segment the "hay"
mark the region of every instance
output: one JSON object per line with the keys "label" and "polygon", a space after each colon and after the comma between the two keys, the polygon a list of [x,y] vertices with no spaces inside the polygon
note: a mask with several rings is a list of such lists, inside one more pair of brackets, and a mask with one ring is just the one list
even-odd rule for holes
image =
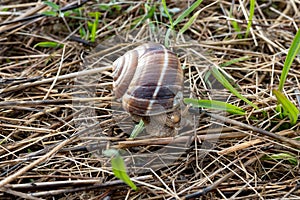
{"label": "hay", "polygon": [[[114,100],[112,92],[111,63],[120,55],[139,44],[148,41],[164,43],[167,30],[168,18],[162,14],[159,1],[118,3],[105,8],[93,1],[84,1],[78,5],[78,1],[60,1],[62,10],[72,12],[68,17],[47,17],[39,13],[50,9],[45,4],[20,1],[3,1],[0,14],[0,125],[1,147],[0,151],[1,181],[1,200],[18,197],[29,199],[99,199],[111,197],[115,199],[189,199],[201,196],[205,199],[273,199],[277,198],[294,199],[299,197],[299,160],[299,146],[291,139],[299,138],[299,123],[291,127],[288,118],[280,118],[276,111],[277,101],[270,91],[277,86],[287,51],[300,24],[299,1],[279,1],[257,2],[251,31],[248,38],[243,37],[247,26],[245,15],[248,11],[249,2],[205,1],[193,13],[202,10],[196,20],[181,37],[178,32],[187,22],[187,18],[175,27],[176,31],[169,36],[170,48],[178,54],[185,70],[185,97],[226,101],[247,111],[246,116],[232,115],[221,112],[214,113],[223,118],[216,119],[197,110],[187,116],[195,125],[181,131],[178,138],[153,139],[142,136],[134,141],[127,139],[134,125],[127,114],[120,109],[120,104]],[[113,175],[109,157],[105,157],[101,151],[112,148],[122,149],[123,157],[127,165],[129,175],[140,189],[135,192]],[[261,109],[257,111],[226,90],[208,73],[211,66],[219,66],[241,93]],[[284,88],[285,95],[299,108],[299,56],[293,63]],[[92,12],[101,12],[95,44],[80,34],[83,29],[88,31],[88,23],[94,20]],[[168,8],[176,8],[183,12],[192,1],[167,1]],[[39,47],[35,45],[46,40],[64,45],[56,48]],[[241,30],[240,36],[232,27],[232,21],[236,21]],[[290,155],[285,159],[266,159],[273,155]],[[149,19],[146,4],[156,10]],[[281,136],[264,135],[264,131]],[[174,19],[181,13],[174,13]]]}

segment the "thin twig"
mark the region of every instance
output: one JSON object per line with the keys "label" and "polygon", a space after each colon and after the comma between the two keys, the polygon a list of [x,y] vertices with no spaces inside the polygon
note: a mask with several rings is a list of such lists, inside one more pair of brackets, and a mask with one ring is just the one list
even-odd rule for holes
{"label": "thin twig", "polygon": [[296,140],[295,140],[288,138],[282,136],[265,130],[257,127],[240,122],[236,120],[230,119],[226,117],[214,114],[207,112],[203,112],[207,115],[215,119],[220,120],[226,123],[232,124],[246,129],[251,130],[255,132],[259,133],[263,135],[268,136],[279,141],[286,143],[296,148],[300,148],[300,142],[299,142]]}
{"label": "thin twig", "polygon": [[[158,140],[157,138],[139,139],[133,140],[129,139],[126,141],[121,141],[116,144],[118,145],[114,145],[111,147],[121,149],[134,147],[141,146],[160,145],[166,145],[174,143],[174,144],[179,143],[181,143],[194,140],[194,136],[180,136],[178,137],[171,137],[161,138]],[[219,134],[215,134],[197,135],[196,138],[199,141],[209,140],[224,139],[243,137],[246,135],[243,133],[221,133]]]}
{"label": "thin twig", "polygon": [[79,99],[81,98],[67,99],[48,100],[42,100],[24,101],[4,101],[0,102],[0,107],[23,106],[34,106],[51,105],[55,105],[70,104],[75,103],[73,104],[80,103],[94,101],[107,101],[112,100],[115,98],[113,97],[95,97],[93,98],[85,98]]}
{"label": "thin twig", "polygon": [[[123,187],[127,185],[121,180],[114,180],[116,181],[111,181],[103,183],[97,183],[93,185],[89,186],[72,188],[54,190],[50,190],[42,192],[37,192],[30,194],[35,197],[48,196],[52,196],[66,193],[70,193],[82,191],[88,191],[97,189],[101,189],[109,187]],[[144,175],[146,176],[142,176],[130,179],[133,181],[143,181],[153,179],[153,176],[151,175]],[[55,185],[56,183],[54,182],[52,183],[45,183],[50,185],[49,186]],[[67,186],[72,186],[74,187],[73,181],[69,181],[72,183]],[[18,187],[17,184],[16,187]]]}
{"label": "thin twig", "polygon": [[[243,143],[232,146],[222,150],[218,152],[218,154],[223,155],[224,155],[237,151],[247,148],[256,144],[258,144],[264,141],[261,139],[256,139],[254,140],[248,141]],[[276,134],[281,135],[283,135],[281,136],[287,135],[295,132],[292,130],[283,130],[285,131],[281,131]]]}
{"label": "thin twig", "polygon": [[70,73],[71,74],[67,74],[56,77],[45,79],[38,81],[33,82],[20,85],[18,85],[3,89],[0,90],[0,93],[15,91],[39,85],[53,82],[55,80],[60,81],[58,80],[70,79],[83,76],[86,75],[92,74],[99,73],[110,70],[113,67],[109,66],[107,66],[105,67],[97,68],[83,71]]}
{"label": "thin twig", "polygon": [[51,85],[43,99],[43,100],[47,99],[51,91],[55,85],[57,81],[57,79],[59,76],[61,72],[62,67],[65,55],[65,51],[66,47],[64,44],[63,49],[60,62],[57,72],[57,73]]}
{"label": "thin twig", "polygon": [[41,198],[35,197],[31,195],[23,193],[24,192],[15,191],[9,188],[0,188],[0,191],[16,196],[21,197],[22,199],[37,200],[44,200]]}

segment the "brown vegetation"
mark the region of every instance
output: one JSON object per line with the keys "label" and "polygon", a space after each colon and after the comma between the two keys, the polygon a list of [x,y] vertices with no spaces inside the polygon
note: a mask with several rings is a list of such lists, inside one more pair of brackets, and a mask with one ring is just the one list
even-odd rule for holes
{"label": "brown vegetation", "polygon": [[[295,199],[299,198],[299,147],[294,139],[299,137],[299,123],[291,127],[288,117],[280,117],[276,111],[277,101],[270,90],[277,87],[287,52],[300,24],[300,1],[256,1],[255,13],[250,34],[245,38],[249,8],[249,1],[205,1],[192,13],[175,27],[175,34],[170,35],[170,46],[179,56],[185,71],[185,97],[221,100],[240,107],[248,112],[245,116],[216,112],[217,116],[196,113],[189,115],[197,126],[182,132],[175,143],[168,147],[174,151],[159,151],[160,147],[172,142],[174,138],[151,139],[139,138],[134,141],[128,139],[132,124],[127,122],[128,114],[118,110],[118,103],[114,101],[112,90],[111,63],[115,58],[138,44],[148,41],[164,43],[169,21],[162,9],[161,1],[131,1],[113,4],[105,1],[106,7],[94,1],[84,1],[79,6],[77,1],[54,1],[71,14],[63,16],[46,16],[39,14],[51,8],[40,2],[3,0],[0,6],[0,135],[1,199],[14,199],[18,197],[30,199],[99,199],[110,197],[114,199],[187,199],[191,198],[216,199]],[[128,167],[128,174],[140,189],[135,192],[113,175],[109,157],[104,157],[101,151],[110,148],[124,149],[124,159]],[[229,92],[210,76],[206,78],[211,66],[221,66],[224,72],[241,93],[261,109],[256,110]],[[291,101],[299,108],[299,90],[300,64],[299,57],[293,63],[283,91]],[[175,11],[173,19],[179,16],[193,1],[167,1],[168,8]],[[94,12],[100,12],[95,43],[82,32],[91,30],[90,26],[95,20]],[[199,16],[182,36],[177,33],[188,21],[191,16],[200,10]],[[146,159],[154,155],[158,155],[152,163],[132,164],[130,160]],[[63,45],[55,47],[41,47],[38,43],[49,41]],[[234,20],[238,25],[242,33],[237,33],[232,24]],[[283,137],[266,136],[265,132],[276,134]]]}

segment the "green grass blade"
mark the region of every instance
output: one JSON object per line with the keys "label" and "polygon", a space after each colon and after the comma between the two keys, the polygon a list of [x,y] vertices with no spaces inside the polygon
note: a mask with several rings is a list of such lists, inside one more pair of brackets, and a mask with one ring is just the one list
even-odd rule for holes
{"label": "green grass blade", "polygon": [[82,27],[79,29],[80,37],[84,39],[88,39],[88,35],[86,30]]}
{"label": "green grass blade", "polygon": [[247,28],[245,36],[247,38],[249,34],[253,19],[255,7],[255,0],[250,0],[250,5],[249,16],[248,21]]}
{"label": "green grass blade", "polygon": [[162,0],[162,3],[164,11],[168,17],[170,22],[171,28],[172,30],[173,28],[175,25],[174,26],[172,18],[167,7],[166,2],[165,0]]}
{"label": "green grass blade", "polygon": [[283,89],[283,87],[285,82],[290,68],[294,59],[299,52],[300,50],[300,29],[299,29],[296,34],[295,38],[294,38],[292,43],[285,60],[283,69],[281,75],[279,85],[279,89],[277,90],[282,91]]}
{"label": "green grass blade", "polygon": [[183,34],[193,23],[197,18],[200,12],[200,10],[196,12],[189,20],[179,31],[180,34]]}
{"label": "green grass blade", "polygon": [[126,170],[125,164],[123,158],[119,155],[115,155],[117,156],[113,157],[111,161],[112,169],[113,172],[116,177],[123,181],[134,190],[137,190],[137,186],[130,180],[130,178],[127,173]]}
{"label": "green grass blade", "polygon": [[96,32],[98,27],[99,21],[99,12],[95,12],[94,15],[95,19],[92,25],[91,33],[90,37],[90,41],[93,42],[95,42],[96,36]]}
{"label": "green grass blade", "polygon": [[[240,34],[241,32],[241,30],[237,22],[233,20],[231,20],[231,22],[232,26],[237,34],[237,37],[240,39],[242,39],[242,35]],[[232,16],[231,17],[232,19]]]}
{"label": "green grass blade", "polygon": [[210,109],[221,110],[226,111],[232,114],[244,115],[245,113],[246,112],[242,109],[238,107],[228,103],[220,101],[212,100],[200,100],[188,98],[185,98],[184,101],[185,104],[192,104],[193,107],[200,107]]}
{"label": "green grass blade", "polygon": [[53,17],[57,17],[58,15],[59,14],[55,11],[45,11],[40,14],[42,14],[46,16]]}
{"label": "green grass blade", "polygon": [[123,159],[120,154],[118,150],[114,149],[108,149],[104,151],[103,150],[103,154],[108,157],[112,157],[111,163],[112,167],[112,170],[115,176],[126,183],[128,185],[134,190],[137,190],[137,186],[131,181],[126,171],[126,167]]}
{"label": "green grass blade", "polygon": [[164,41],[164,47],[165,45],[168,49],[170,45],[170,39],[173,34],[174,36],[174,30],[170,28],[168,28],[166,34]]}
{"label": "green grass blade", "polygon": [[256,109],[258,109],[258,107],[243,96],[235,89],[223,75],[216,67],[212,67],[211,70],[212,73],[215,78],[227,89],[236,96],[247,103],[248,104],[255,108]]}
{"label": "green grass blade", "polygon": [[220,67],[226,67],[239,62],[247,60],[252,57],[250,56],[244,56],[242,57],[238,57],[240,58],[233,59],[227,62],[220,64]]}
{"label": "green grass blade", "polygon": [[118,155],[119,155],[119,151],[115,149],[107,149],[103,151],[103,154],[107,157],[112,157]]}
{"label": "green grass blade", "polygon": [[279,103],[283,106],[284,112],[286,112],[289,117],[290,121],[290,122],[292,125],[296,124],[298,118],[299,112],[299,111],[295,105],[286,98],[284,94],[283,94],[278,90],[272,90],[272,91],[275,95]]}
{"label": "green grass blade", "polygon": [[60,9],[59,5],[55,4],[54,2],[48,1],[44,1],[43,3],[50,7],[55,11],[59,11]]}
{"label": "green grass blade", "polygon": [[139,17],[135,20],[134,20],[132,24],[135,26],[131,29],[133,30],[137,28],[137,27],[143,23],[148,19],[150,19],[154,16],[156,8],[155,6],[150,6],[147,4],[145,4],[145,7],[147,11],[146,12],[143,16],[144,17]]}
{"label": "green grass blade", "polygon": [[59,48],[63,47],[63,44],[59,44],[61,43],[46,41],[48,42],[40,42],[34,45],[34,49],[36,47],[43,47],[52,48],[61,47]]}
{"label": "green grass blade", "polygon": [[177,25],[179,23],[192,12],[201,4],[202,0],[198,0],[195,2],[187,9],[180,15],[176,19],[173,24],[173,27]]}
{"label": "green grass blade", "polygon": [[136,125],[130,136],[130,138],[136,138],[138,135],[139,134],[143,131],[144,127],[144,123],[143,120],[140,120],[139,124]]}
{"label": "green grass blade", "polygon": [[298,166],[298,161],[297,157],[291,154],[287,153],[276,153],[278,154],[273,154],[269,156],[266,156],[262,159],[267,160],[285,160],[289,162],[291,164],[296,166],[297,164]]}

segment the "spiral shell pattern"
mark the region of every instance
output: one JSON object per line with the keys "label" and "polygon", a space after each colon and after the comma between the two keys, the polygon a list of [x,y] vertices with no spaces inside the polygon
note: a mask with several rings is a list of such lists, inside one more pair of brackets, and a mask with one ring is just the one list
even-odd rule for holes
{"label": "spiral shell pattern", "polygon": [[146,43],[126,53],[115,61],[113,65],[114,92],[117,99],[122,101],[122,105],[125,110],[131,114],[142,116],[150,116],[172,111],[176,105],[178,94],[183,88],[183,72],[178,57],[172,52],[164,47],[163,45],[155,43]]}

